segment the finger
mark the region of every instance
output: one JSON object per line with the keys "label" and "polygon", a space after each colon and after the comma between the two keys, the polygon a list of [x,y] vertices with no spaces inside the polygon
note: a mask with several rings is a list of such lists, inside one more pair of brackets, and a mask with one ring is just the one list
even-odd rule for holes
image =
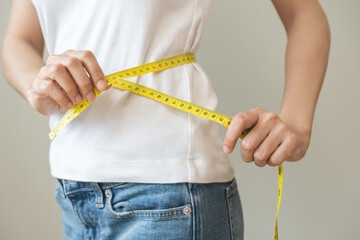
{"label": "finger", "polygon": [[71,75],[77,85],[80,92],[85,99],[89,101],[93,101],[95,98],[95,93],[93,87],[93,85],[91,81],[87,75],[81,62],[78,58],[66,55],[54,55],[56,56],[51,56],[48,61],[48,64],[61,64],[65,66],[67,70]]}
{"label": "finger", "polygon": [[74,80],[66,69],[64,65],[60,64],[55,64],[57,65],[48,65],[48,69],[50,77],[52,75],[54,78],[65,92],[68,97],[70,98],[73,103],[73,104],[80,103],[83,101],[82,97],[77,86],[77,85]]}
{"label": "finger", "polygon": [[273,126],[273,124],[267,124],[267,122],[261,122],[261,120],[259,120],[256,124],[251,130],[242,140],[240,145],[241,151],[241,156],[243,161],[248,162],[248,163],[253,161],[254,159],[254,153],[255,151],[267,136]]}
{"label": "finger", "polygon": [[32,85],[33,92],[36,96],[38,98],[45,98],[49,96],[47,92],[42,89],[44,88],[40,88],[40,86],[43,81],[50,80],[49,78],[47,66],[45,64],[40,70],[38,75],[35,79]]}
{"label": "finger", "polygon": [[306,150],[303,149],[302,143],[297,136],[293,133],[288,133],[285,139],[281,145],[282,147],[278,150],[280,151],[275,151],[271,157],[269,158],[270,164],[268,165],[278,165],[285,161],[297,161],[304,157]]}
{"label": "finger", "polygon": [[112,83],[110,83],[105,90],[107,90],[111,88],[112,87]]}
{"label": "finger", "polygon": [[59,104],[65,108],[70,109],[74,106],[72,102],[65,93],[56,82],[55,80],[45,80],[40,83],[38,88],[37,91],[38,91],[40,95],[47,96],[51,97],[53,99]]}
{"label": "finger", "polygon": [[287,159],[291,156],[291,152],[289,149],[289,143],[285,141],[284,140],[272,154],[269,158],[268,163],[269,166],[277,166],[281,164]]}
{"label": "finger", "polygon": [[107,86],[105,76],[95,56],[91,51],[86,50],[84,51],[70,51],[68,56],[72,56],[78,58],[82,63],[86,69],[90,76],[90,78],[94,86],[99,90],[104,91],[102,90],[107,90]]}
{"label": "finger", "polygon": [[236,144],[242,133],[245,129],[250,128],[257,122],[259,114],[257,112],[253,111],[249,111],[245,112],[242,112],[237,114],[233,117],[231,122],[226,132],[223,145],[224,144],[223,148],[225,153],[231,153],[233,150]]}
{"label": "finger", "polygon": [[268,135],[262,142],[255,151],[253,157],[254,157],[254,161],[257,166],[262,167],[266,165],[268,160],[271,155],[278,147],[282,142],[284,138],[284,136],[279,134],[279,132],[275,130],[272,130]]}

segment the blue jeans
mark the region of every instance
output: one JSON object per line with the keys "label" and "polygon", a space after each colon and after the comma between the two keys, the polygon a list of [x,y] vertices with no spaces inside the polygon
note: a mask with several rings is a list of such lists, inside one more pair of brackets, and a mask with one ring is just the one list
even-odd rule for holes
{"label": "blue jeans", "polygon": [[203,240],[243,240],[243,221],[242,208],[235,178],[231,181],[220,183],[176,183],[164,184],[125,182],[100,183],[90,182],[74,182],[60,179],[56,189],[56,199],[62,210],[62,221],[65,240],[87,239],[116,240],[140,240],[149,239],[160,240],[164,239]]}

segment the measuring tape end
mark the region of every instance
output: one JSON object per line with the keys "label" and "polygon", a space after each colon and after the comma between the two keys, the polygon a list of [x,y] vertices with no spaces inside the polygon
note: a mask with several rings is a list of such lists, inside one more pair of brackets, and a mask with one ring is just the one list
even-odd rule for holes
{"label": "measuring tape end", "polygon": [[48,134],[48,135],[50,139],[50,142],[52,142],[52,140],[56,137],[56,133],[55,135],[54,131],[53,131]]}

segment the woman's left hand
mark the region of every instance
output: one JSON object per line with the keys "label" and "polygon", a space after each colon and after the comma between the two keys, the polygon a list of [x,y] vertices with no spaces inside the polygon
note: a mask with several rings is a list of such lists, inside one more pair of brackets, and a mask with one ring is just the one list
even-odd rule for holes
{"label": "woman's left hand", "polygon": [[310,136],[306,136],[299,130],[290,127],[289,125],[282,121],[278,115],[264,110],[260,108],[256,108],[249,111],[239,113],[234,116],[226,132],[224,140],[224,152],[228,153],[232,152],[242,132],[246,129],[252,128],[251,130],[241,141],[241,156],[244,161],[249,163],[254,161],[257,166],[262,167],[267,164],[271,166],[277,166],[285,161],[297,161],[304,157],[310,142]]}

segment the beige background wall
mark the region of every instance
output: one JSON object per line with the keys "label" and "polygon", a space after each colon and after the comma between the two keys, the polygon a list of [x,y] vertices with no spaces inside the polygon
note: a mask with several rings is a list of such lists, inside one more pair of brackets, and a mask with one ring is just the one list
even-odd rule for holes
{"label": "beige background wall", "polygon": [[[319,239],[323,240],[358,239],[360,234],[360,191],[359,187],[360,173],[360,109],[360,0],[322,0],[321,2],[328,16],[332,32],[332,46],[329,67],[316,112],[311,145],[305,158],[298,163],[284,164],[285,176],[282,204],[279,219],[279,232],[281,240]],[[219,97],[219,111],[230,115],[259,106],[269,111],[278,112],[282,91],[284,75],[284,54],[286,35],[270,0],[215,0],[212,8],[197,57],[198,61],[205,69],[212,80]],[[0,77],[0,113],[1,117],[0,134],[0,239],[12,240],[23,239],[62,239],[60,210],[54,198],[54,189],[57,182],[49,175],[48,156],[48,119],[32,110],[24,100]],[[277,195],[277,175],[276,168],[267,167],[259,168],[241,161],[238,147],[230,156],[235,168],[244,210],[246,240],[272,239]],[[8,19],[11,0],[0,0],[0,39],[3,39]]]}

